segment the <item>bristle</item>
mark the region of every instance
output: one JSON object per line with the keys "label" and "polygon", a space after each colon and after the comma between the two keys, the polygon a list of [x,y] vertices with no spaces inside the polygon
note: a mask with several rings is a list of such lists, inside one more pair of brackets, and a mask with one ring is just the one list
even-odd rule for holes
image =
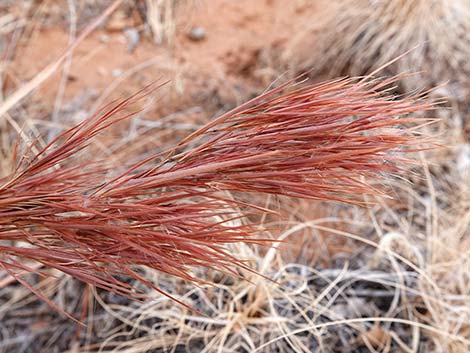
{"label": "bristle", "polygon": [[[29,259],[66,273],[82,281],[131,298],[140,298],[143,294],[118,279],[118,275],[127,275],[155,289],[159,290],[132,270],[133,266],[141,265],[194,282],[201,281],[192,274],[192,268],[199,267],[220,270],[237,275],[236,268],[250,269],[246,263],[227,251],[225,245],[234,242],[267,242],[256,237],[256,227],[243,220],[239,208],[255,213],[260,207],[224,197],[222,192],[264,193],[322,200],[356,202],[361,194],[379,192],[364,182],[364,178],[381,178],[399,169],[397,152],[406,152],[406,146],[416,148],[419,141],[403,126],[413,121],[406,114],[433,108],[431,103],[418,97],[400,98],[382,94],[379,90],[391,82],[348,80],[335,81],[295,89],[282,94],[280,89],[268,92],[223,115],[195,132],[174,148],[122,169],[120,175],[110,163],[92,159],[84,162],[83,153],[93,137],[122,118],[120,112],[150,91],[147,89],[113,107],[109,107],[65,132],[31,158],[21,159],[17,168],[0,186],[0,266],[13,274],[18,270],[15,259]],[[28,243],[29,247],[23,247],[17,242]]]}

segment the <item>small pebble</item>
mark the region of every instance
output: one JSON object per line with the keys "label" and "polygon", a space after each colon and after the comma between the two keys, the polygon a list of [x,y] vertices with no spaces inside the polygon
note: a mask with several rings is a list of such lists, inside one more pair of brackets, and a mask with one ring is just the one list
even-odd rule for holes
{"label": "small pebble", "polygon": [[191,28],[191,29],[187,34],[188,38],[193,41],[201,41],[205,39],[206,35],[205,29],[203,27],[198,26]]}
{"label": "small pebble", "polygon": [[101,43],[105,44],[109,42],[110,40],[109,36],[105,34],[100,35],[100,39],[99,37]]}
{"label": "small pebble", "polygon": [[118,77],[122,75],[123,74],[123,70],[119,68],[115,68],[117,69],[113,69],[111,73],[113,77]]}
{"label": "small pebble", "polygon": [[139,43],[140,39],[140,35],[137,29],[133,28],[128,28],[124,30],[125,37],[126,36],[128,41],[127,45],[127,49],[128,53],[132,53],[135,50]]}

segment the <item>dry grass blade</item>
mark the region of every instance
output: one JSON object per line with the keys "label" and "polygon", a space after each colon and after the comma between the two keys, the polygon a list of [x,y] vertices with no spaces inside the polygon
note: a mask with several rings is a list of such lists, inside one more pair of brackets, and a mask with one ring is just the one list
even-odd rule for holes
{"label": "dry grass blade", "polygon": [[406,114],[432,108],[431,103],[418,97],[402,98],[391,96],[383,91],[392,81],[374,81],[369,83],[345,79],[301,88],[285,86],[268,92],[223,115],[194,133],[173,149],[156,154],[117,173],[117,167],[84,154],[92,138],[113,124],[128,117],[123,110],[154,90],[152,85],[118,104],[104,108],[95,115],[66,131],[37,153],[32,153],[32,145],[19,155],[15,170],[0,182],[0,266],[12,274],[33,268],[21,263],[25,258],[54,268],[85,282],[128,297],[139,298],[144,295],[118,277],[127,275],[160,292],[158,288],[141,276],[134,266],[141,265],[192,281],[202,282],[191,273],[194,267],[212,268],[238,275],[237,268],[249,269],[246,263],[228,252],[224,245],[235,242],[266,242],[253,236],[257,228],[240,219],[258,207],[227,197],[226,191],[249,193],[265,193],[315,199],[355,202],[358,195],[378,192],[363,181],[365,177],[380,177],[399,170],[397,152],[405,152],[407,146],[416,149],[419,140],[403,125],[412,121]]}

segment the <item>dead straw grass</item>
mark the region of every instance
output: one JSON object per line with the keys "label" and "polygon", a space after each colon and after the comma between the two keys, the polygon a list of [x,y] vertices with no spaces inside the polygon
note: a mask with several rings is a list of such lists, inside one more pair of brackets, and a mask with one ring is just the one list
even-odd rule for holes
{"label": "dead straw grass", "polygon": [[367,74],[406,53],[402,58],[386,69],[393,75],[406,72],[417,73],[402,80],[404,91],[433,87],[446,82],[468,85],[470,72],[470,67],[467,59],[470,55],[470,45],[467,34],[470,29],[470,0],[403,0],[389,1],[379,0],[375,1],[363,0],[334,0],[325,3],[322,10],[312,20],[311,31],[301,33],[295,38],[285,55],[297,70],[300,66],[303,70],[312,69],[312,76],[326,75],[326,77],[337,77],[345,75],[362,75]]}

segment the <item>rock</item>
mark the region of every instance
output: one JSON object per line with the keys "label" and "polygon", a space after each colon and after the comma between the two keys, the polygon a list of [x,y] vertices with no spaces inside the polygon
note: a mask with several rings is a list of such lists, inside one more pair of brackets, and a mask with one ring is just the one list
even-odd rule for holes
{"label": "rock", "polygon": [[99,38],[100,42],[104,44],[105,44],[109,43],[110,39],[108,35],[106,34],[101,34]]}
{"label": "rock", "polygon": [[127,39],[127,50],[130,54],[131,53],[135,50],[139,43],[140,39],[140,35],[137,29],[133,28],[128,28],[124,30],[124,33]]}
{"label": "rock", "polygon": [[113,77],[118,77],[122,75],[123,74],[123,70],[119,68],[115,68],[117,69],[113,69],[111,73]]}
{"label": "rock", "polygon": [[187,36],[190,40],[195,41],[201,41],[205,39],[206,37],[206,33],[204,28],[200,26],[194,26],[196,27],[192,27],[190,31],[187,34]]}

